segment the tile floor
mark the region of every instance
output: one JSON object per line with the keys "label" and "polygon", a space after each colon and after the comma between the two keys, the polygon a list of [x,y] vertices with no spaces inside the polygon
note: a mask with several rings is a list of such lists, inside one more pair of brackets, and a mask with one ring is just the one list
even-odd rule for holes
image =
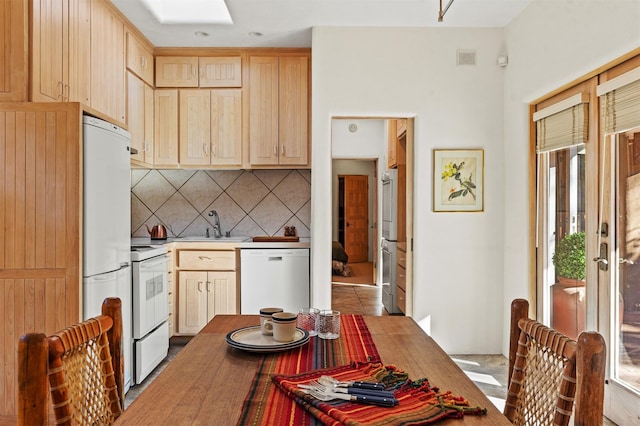
{"label": "tile floor", "polygon": [[[502,355],[455,355],[450,355],[460,367],[489,398],[499,410],[503,410],[507,389],[507,381],[508,359]],[[334,284],[332,288],[332,307],[342,312],[376,316],[388,315],[381,302],[381,288],[368,285],[356,285]],[[179,352],[189,340],[189,338],[179,337],[173,337],[171,343],[169,355],[142,384],[134,387],[127,394],[125,400],[125,407],[129,405],[135,398]],[[603,426],[616,426],[614,423],[605,418]]]}

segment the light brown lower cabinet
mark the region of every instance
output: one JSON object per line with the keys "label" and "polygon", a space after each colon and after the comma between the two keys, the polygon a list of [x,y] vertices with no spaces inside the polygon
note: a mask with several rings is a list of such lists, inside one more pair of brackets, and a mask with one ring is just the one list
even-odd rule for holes
{"label": "light brown lower cabinet", "polygon": [[235,314],[236,271],[179,271],[179,287],[178,334],[196,334],[217,314]]}
{"label": "light brown lower cabinet", "polygon": [[81,320],[81,225],[82,196],[81,141],[82,111],[79,103],[0,103],[0,202],[0,314],[2,318],[0,336],[0,402],[0,416],[15,416],[17,412],[16,389],[17,346],[20,336],[28,332],[51,333]]}
{"label": "light brown lower cabinet", "polygon": [[185,250],[177,249],[178,296],[177,313],[178,323],[177,334],[186,335],[196,334],[217,314],[237,314],[236,257],[236,250]]}

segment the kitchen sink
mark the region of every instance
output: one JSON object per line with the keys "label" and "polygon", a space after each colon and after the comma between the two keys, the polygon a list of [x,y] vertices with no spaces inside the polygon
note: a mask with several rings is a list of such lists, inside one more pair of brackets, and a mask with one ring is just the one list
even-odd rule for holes
{"label": "kitchen sink", "polygon": [[225,236],[218,238],[202,236],[186,236],[184,237],[179,237],[174,239],[174,241],[183,241],[206,242],[238,242],[249,241],[252,237],[244,236],[235,236],[225,237]]}

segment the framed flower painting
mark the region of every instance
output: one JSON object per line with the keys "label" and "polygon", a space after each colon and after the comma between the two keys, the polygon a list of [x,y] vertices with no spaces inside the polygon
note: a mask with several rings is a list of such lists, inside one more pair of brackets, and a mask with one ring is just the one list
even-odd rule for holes
{"label": "framed flower painting", "polygon": [[484,151],[480,149],[460,149],[450,150],[434,149],[433,154],[433,212],[478,212],[483,211],[484,188]]}

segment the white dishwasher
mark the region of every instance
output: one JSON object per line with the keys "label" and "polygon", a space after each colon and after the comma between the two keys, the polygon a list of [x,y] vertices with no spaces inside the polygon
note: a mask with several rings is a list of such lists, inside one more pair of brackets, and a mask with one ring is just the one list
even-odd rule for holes
{"label": "white dishwasher", "polygon": [[280,307],[289,312],[297,312],[300,308],[309,307],[310,299],[310,272],[309,249],[305,248],[279,249],[241,249],[241,292],[240,296],[241,304],[241,314],[259,314],[260,308],[269,307]]}

